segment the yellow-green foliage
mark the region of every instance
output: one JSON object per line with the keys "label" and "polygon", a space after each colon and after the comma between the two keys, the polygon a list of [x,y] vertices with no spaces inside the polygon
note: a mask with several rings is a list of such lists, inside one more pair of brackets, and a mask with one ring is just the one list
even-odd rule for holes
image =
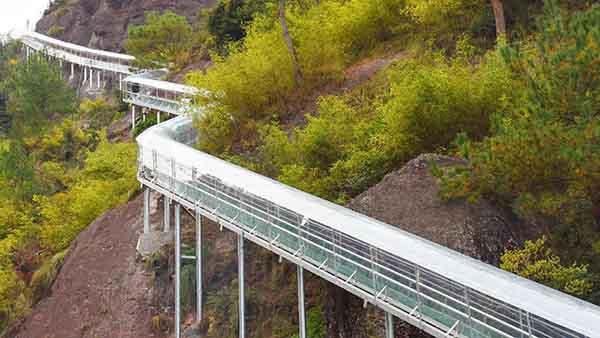
{"label": "yellow-green foliage", "polygon": [[573,264],[569,266],[563,265],[559,257],[553,253],[551,249],[546,247],[546,239],[542,238],[535,241],[526,241],[524,248],[506,251],[501,258],[501,268],[531,280],[535,281],[576,296],[585,298],[591,293],[593,285],[590,279],[586,265],[579,265]]}
{"label": "yellow-green foliage", "polygon": [[92,120],[92,126],[100,128],[109,124],[113,119],[116,113],[117,107],[109,103],[105,98],[100,97],[95,99],[90,99],[86,98],[81,101],[79,107],[79,112],[87,119]]}
{"label": "yellow-green foliage", "polygon": [[30,302],[24,292],[25,290],[25,283],[21,281],[13,270],[7,270],[3,268],[0,268],[0,330],[3,330],[6,326],[6,324],[27,314],[30,306]]}
{"label": "yellow-green foliage", "polygon": [[376,182],[387,172],[422,152],[430,152],[449,145],[458,133],[466,133],[478,139],[489,133],[491,116],[507,107],[514,96],[512,92],[518,84],[512,80],[509,68],[500,61],[496,53],[491,53],[475,65],[468,62],[463,57],[447,60],[439,56],[425,57],[420,61],[402,61],[390,67],[385,74],[387,78],[385,88],[376,88],[380,94],[363,97],[360,93],[343,98],[337,97],[325,97],[319,101],[317,116],[307,116],[307,126],[294,129],[290,138],[277,124],[261,128],[258,166],[259,170],[288,184],[328,199],[342,203]]}
{"label": "yellow-green foliage", "polygon": [[63,263],[68,250],[65,250],[56,254],[42,265],[38,270],[36,270],[31,279],[30,285],[33,295],[33,301],[36,302],[40,300],[48,294],[53,283]]}
{"label": "yellow-green foliage", "polygon": [[133,143],[124,143],[112,144],[103,139],[94,153],[90,153],[85,161],[84,168],[75,175],[75,183],[69,190],[49,196],[37,196],[35,199],[39,206],[41,218],[41,242],[43,246],[49,248],[55,252],[66,248],[79,232],[96,218],[100,214],[120,203],[126,202],[137,187],[135,176],[136,172],[135,163],[136,149]]}
{"label": "yellow-green foliage", "polygon": [[56,37],[63,33],[65,29],[61,26],[57,24],[52,25],[48,31],[48,35],[51,36]]}
{"label": "yellow-green foliage", "polygon": [[303,88],[294,88],[294,76],[291,56],[285,45],[280,26],[273,11],[255,19],[249,27],[244,43],[231,45],[227,57],[214,56],[215,65],[204,73],[191,73],[187,79],[188,83],[207,89],[210,96],[200,98],[201,103],[209,108],[203,120],[198,122],[204,140],[201,146],[206,150],[217,153],[229,152],[235,134],[238,138],[254,131],[257,122],[274,116],[276,120],[285,115],[287,102],[300,91],[310,90],[332,79],[340,78],[343,70],[358,54],[366,52],[378,42],[398,33],[405,23],[402,14],[403,0],[356,0],[344,1],[328,0],[309,8],[291,6],[288,11],[289,30],[294,42],[305,81]]}
{"label": "yellow-green foliage", "polygon": [[488,4],[489,0],[407,0],[407,6],[406,12],[420,27],[420,31],[429,35],[438,41],[443,39],[455,37],[460,32],[467,32],[470,27],[479,21],[483,19],[488,10]]}

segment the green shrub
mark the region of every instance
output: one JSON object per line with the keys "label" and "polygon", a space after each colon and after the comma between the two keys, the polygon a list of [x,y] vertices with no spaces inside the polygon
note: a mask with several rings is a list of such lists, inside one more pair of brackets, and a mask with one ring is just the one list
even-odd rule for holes
{"label": "green shrub", "polygon": [[54,282],[63,263],[68,250],[65,250],[56,254],[35,271],[31,279],[30,286],[32,290],[33,302],[36,303],[45,297],[49,295],[51,287]]}
{"label": "green shrub", "polygon": [[129,54],[136,56],[136,63],[139,67],[152,68],[157,68],[157,63],[169,65],[177,68],[183,66],[191,59],[192,55],[191,50],[197,45],[192,27],[185,16],[176,15],[173,11],[168,10],[160,14],[155,11],[146,12],[145,17],[145,23],[142,25],[133,25],[128,27],[128,36],[125,42],[125,48]]}
{"label": "green shrub", "polygon": [[[187,78],[188,83],[207,89],[210,95],[199,99],[203,106],[209,107],[205,119],[196,123],[202,134],[207,135],[210,140],[201,144],[202,149],[218,153],[227,152],[244,140],[251,140],[256,137],[257,125],[268,119],[280,120],[287,115],[289,101],[328,82],[342,77],[342,70],[359,55],[367,52],[379,42],[399,33],[404,23],[402,14],[403,0],[383,1],[352,0],[348,1],[325,1],[313,6],[289,6],[287,11],[290,33],[297,51],[300,65],[304,77],[303,88],[295,88],[294,73],[291,56],[283,39],[281,28],[272,11],[256,17],[247,29],[247,35],[243,42],[230,44],[227,57],[213,56],[214,65],[204,73],[191,73]],[[217,145],[209,146],[214,141]]]}
{"label": "green shrub", "polygon": [[584,298],[590,295],[593,287],[586,265],[578,265],[564,266],[561,262],[560,258],[554,254],[552,250],[546,247],[546,238],[541,238],[534,242],[526,240],[524,248],[520,249],[509,250],[504,253],[501,258],[501,268],[508,271],[537,282],[573,295]]}
{"label": "green shrub", "polygon": [[52,25],[48,31],[48,35],[53,37],[57,37],[61,35],[64,32],[65,28],[57,24]]}
{"label": "green shrub", "polygon": [[344,98],[336,97],[325,97],[319,101],[317,117],[308,116],[306,126],[297,128],[289,136],[276,124],[261,129],[258,162],[260,171],[298,188],[328,199],[343,203],[378,181],[389,171],[421,153],[435,151],[449,146],[458,133],[467,133],[478,140],[490,132],[491,117],[509,107],[515,96],[512,92],[519,84],[512,79],[510,70],[498,57],[497,53],[491,53],[474,65],[461,58],[447,60],[439,56],[423,58],[419,61],[401,61],[387,70],[387,89],[377,88],[383,94],[373,97],[361,97],[360,92]]}
{"label": "green shrub", "polygon": [[537,47],[525,51],[513,48],[504,48],[503,53],[515,73],[526,85],[524,102],[496,118],[494,135],[479,143],[462,140],[461,147],[463,156],[468,156],[470,163],[468,167],[451,171],[442,177],[445,197],[469,197],[473,199],[483,195],[511,208],[525,220],[546,225],[551,245],[570,254],[565,257],[569,262],[576,259],[590,264],[591,271],[599,271],[598,259],[600,238],[597,231],[600,194],[600,106],[598,99],[600,88],[597,63],[600,40],[599,28],[596,23],[600,17],[600,6],[595,6],[568,19],[561,15],[554,3],[548,3]]}

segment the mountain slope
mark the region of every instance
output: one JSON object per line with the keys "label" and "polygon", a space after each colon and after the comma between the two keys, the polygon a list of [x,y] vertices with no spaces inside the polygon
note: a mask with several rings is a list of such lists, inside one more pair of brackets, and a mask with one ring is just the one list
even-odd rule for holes
{"label": "mountain slope", "polygon": [[82,45],[105,50],[116,51],[122,51],[124,42],[129,24],[139,24],[143,23],[145,11],[157,11],[172,10],[181,15],[185,15],[193,23],[201,9],[210,7],[215,4],[217,0],[65,0],[58,4],[52,5],[36,26],[36,31],[50,35],[63,40]]}

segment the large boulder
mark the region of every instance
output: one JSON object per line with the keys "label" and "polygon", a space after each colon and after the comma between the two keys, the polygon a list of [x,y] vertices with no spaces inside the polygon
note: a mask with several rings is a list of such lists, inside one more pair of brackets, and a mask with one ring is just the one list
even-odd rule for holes
{"label": "large boulder", "polygon": [[[430,174],[430,163],[436,163],[440,168],[465,164],[463,160],[439,155],[425,154],[407,163],[404,167],[385,176],[382,181],[350,201],[349,208],[417,235],[490,264],[497,265],[504,249],[522,241],[523,235],[519,226],[510,213],[501,210],[488,201],[482,200],[474,204],[463,200],[444,201],[439,195],[439,185],[436,178]],[[334,286],[330,286],[327,306],[328,330],[328,337],[365,338],[372,336],[383,336],[383,312],[371,307],[365,312],[362,300]],[[395,337],[429,337],[428,335],[397,320]]]}

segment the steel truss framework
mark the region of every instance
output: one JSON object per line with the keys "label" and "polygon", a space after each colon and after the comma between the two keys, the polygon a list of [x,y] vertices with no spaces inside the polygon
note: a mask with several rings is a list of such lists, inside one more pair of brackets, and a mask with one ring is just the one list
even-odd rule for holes
{"label": "steel truss framework", "polygon": [[[272,182],[189,148],[196,139],[190,118],[182,116],[151,128],[138,138],[138,179],[147,189],[144,194],[144,231],[149,233],[149,190],[165,195],[165,232],[170,228],[170,203],[174,202],[176,253],[176,334],[180,336],[179,281],[181,259],[195,259],[197,268],[197,320],[202,319],[202,295],[201,218],[205,217],[238,234],[238,246],[240,281],[240,338],[245,334],[243,263],[245,238],[261,246],[298,266],[298,285],[300,337],[305,338],[303,278],[303,271],[307,270],[383,309],[386,313],[386,338],[393,337],[393,315],[437,337],[534,337],[545,338],[600,337],[600,311],[598,307],[515,277],[508,278],[507,273],[457,254],[448,249],[435,247],[428,241],[413,238],[401,231],[389,232],[385,225],[356,214],[357,221],[347,217],[352,212],[330,207],[327,215],[317,212],[328,203],[300,192],[290,192],[289,188],[273,186]],[[132,60],[130,56],[95,50],[63,42],[34,33],[27,33],[20,40],[30,48],[83,67],[86,77],[93,78],[93,69],[112,72],[121,75],[131,74],[128,64]],[[155,95],[150,92],[127,95],[125,100],[136,105],[173,114],[188,109],[182,102]],[[196,257],[182,257],[180,249],[181,208],[192,210],[196,220]],[[360,223],[377,231],[382,231],[400,242],[416,244],[414,248],[405,248],[407,254],[388,245],[379,246],[373,243],[385,243],[371,235],[339,222]],[[460,270],[460,266],[442,266],[409,254],[416,249],[443,260],[445,254],[452,257],[451,262],[468,266],[460,271],[470,272],[468,278],[452,272],[453,267]],[[469,277],[498,282],[511,289],[495,290],[493,286],[477,283]],[[268,198],[260,195],[257,184],[271,190]],[[301,201],[305,198],[307,207],[302,208],[289,201]],[[224,172],[203,168],[216,163]],[[227,177],[228,171],[240,177]],[[514,297],[510,293],[515,293],[525,299]]]}

